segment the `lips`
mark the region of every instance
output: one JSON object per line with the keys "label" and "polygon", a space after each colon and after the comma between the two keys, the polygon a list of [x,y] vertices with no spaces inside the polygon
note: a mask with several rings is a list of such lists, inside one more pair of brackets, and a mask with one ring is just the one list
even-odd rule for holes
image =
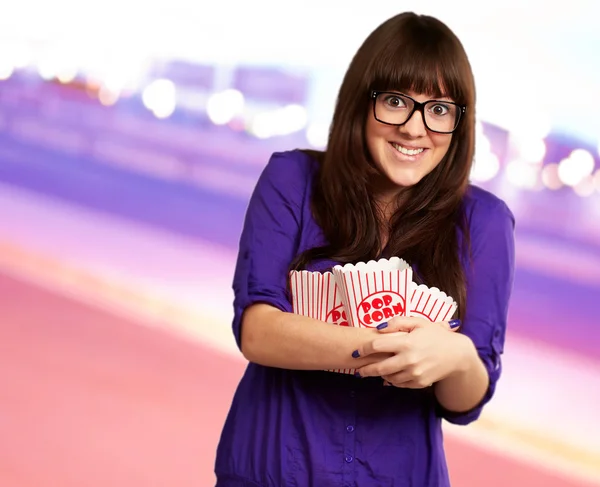
{"label": "lips", "polygon": [[410,156],[414,156],[422,153],[426,149],[422,147],[411,147],[399,144],[394,142],[390,142],[390,143],[396,150],[402,154]]}

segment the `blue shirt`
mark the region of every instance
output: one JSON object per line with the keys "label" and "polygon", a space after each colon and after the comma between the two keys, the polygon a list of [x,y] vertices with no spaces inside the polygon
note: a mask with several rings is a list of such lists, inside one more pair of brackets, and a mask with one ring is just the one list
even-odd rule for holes
{"label": "blue shirt", "polygon": [[[383,386],[380,378],[362,378],[332,372],[286,370],[249,363],[236,392],[219,442],[215,469],[218,487],[360,487],[449,486],[449,481],[443,446],[441,420],[466,425],[478,418],[484,405],[493,395],[500,373],[509,299],[512,288],[514,263],[514,218],[504,202],[479,187],[470,186],[464,200],[471,236],[472,266],[468,274],[467,313],[460,330],[472,339],[489,374],[490,386],[481,404],[469,412],[457,413],[444,410],[436,400],[432,389],[407,389]],[[235,293],[233,331],[239,347],[241,338],[241,317],[245,308],[255,302],[265,302],[285,312],[293,311],[286,288],[289,265],[297,254],[324,243],[323,233],[314,220],[310,208],[312,181],[317,168],[317,162],[300,150],[274,154],[262,173],[250,201],[242,234],[233,286]],[[330,261],[313,265],[309,270],[324,270],[338,263]]]}

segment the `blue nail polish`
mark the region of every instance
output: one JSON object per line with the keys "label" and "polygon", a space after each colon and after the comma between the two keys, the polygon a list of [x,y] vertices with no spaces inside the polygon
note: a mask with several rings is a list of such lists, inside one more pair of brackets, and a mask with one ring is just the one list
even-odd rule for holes
{"label": "blue nail polish", "polygon": [[388,324],[388,322],[384,322],[380,324],[375,327],[379,330],[381,330],[387,328]]}
{"label": "blue nail polish", "polygon": [[461,320],[459,319],[452,319],[454,320],[450,320],[448,323],[451,329],[453,329],[459,327],[461,324]]}
{"label": "blue nail polish", "polygon": [[354,375],[355,377],[360,378],[361,378],[361,376],[359,372],[355,372]]}
{"label": "blue nail polish", "polygon": [[355,358],[359,358],[360,356],[359,352],[360,351],[356,350],[352,352],[352,357]]}

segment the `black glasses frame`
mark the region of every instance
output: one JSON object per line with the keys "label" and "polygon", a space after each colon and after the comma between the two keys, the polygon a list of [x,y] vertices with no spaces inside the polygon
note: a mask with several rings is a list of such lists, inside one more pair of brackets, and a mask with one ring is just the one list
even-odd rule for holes
{"label": "black glasses frame", "polygon": [[[443,134],[450,134],[457,130],[463,115],[466,111],[467,107],[456,103],[442,100],[428,100],[422,103],[403,93],[387,91],[372,90],[370,96],[373,101],[373,114],[375,119],[379,122],[387,125],[396,126],[401,126],[405,124],[409,121],[416,111],[420,111],[425,127],[431,132]],[[404,123],[396,124],[385,122],[376,117],[376,99],[380,94],[400,95],[411,100],[413,103],[413,108]],[[438,131],[430,128],[427,123],[424,110],[425,105],[432,102],[436,102],[454,105],[460,109],[457,112],[458,116],[454,128],[450,131]]]}

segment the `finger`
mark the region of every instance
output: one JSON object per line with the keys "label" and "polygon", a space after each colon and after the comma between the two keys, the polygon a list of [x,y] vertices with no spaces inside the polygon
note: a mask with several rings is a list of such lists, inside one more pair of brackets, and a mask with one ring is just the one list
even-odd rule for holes
{"label": "finger", "polygon": [[433,386],[433,384],[431,383],[424,384],[424,383],[417,381],[409,381],[399,385],[394,384],[394,386],[399,388],[414,389],[423,389],[428,388]]}
{"label": "finger", "polygon": [[402,388],[419,389],[426,388],[432,386],[432,382],[424,377],[415,378],[413,374],[405,370],[395,374],[382,376],[383,380],[391,384],[396,387]]}
{"label": "finger", "polygon": [[449,328],[453,331],[457,331],[460,328],[461,324],[461,320],[459,319],[455,319],[448,321],[448,323]]}
{"label": "finger", "polygon": [[398,333],[407,333],[415,327],[408,327],[405,325],[400,325],[396,324],[391,320],[389,321],[380,323],[376,328],[381,334]]}
{"label": "finger", "polygon": [[410,332],[418,327],[424,326],[428,321],[422,318],[418,317],[397,316],[392,318],[387,322],[384,322],[377,326],[380,333],[401,332]]}
{"label": "finger", "polygon": [[407,370],[402,370],[392,374],[387,375],[382,375],[382,379],[389,382],[393,385],[399,387],[403,385],[413,381],[414,379],[413,375]]}
{"label": "finger", "polygon": [[395,333],[393,334],[389,334],[384,337],[377,337],[371,340],[352,352],[352,358],[366,357],[375,353],[396,353],[402,346],[407,333]]}
{"label": "finger", "polygon": [[407,366],[405,358],[401,355],[394,355],[391,357],[378,362],[366,365],[357,369],[355,375],[358,377],[381,377],[395,374],[401,371]]}

